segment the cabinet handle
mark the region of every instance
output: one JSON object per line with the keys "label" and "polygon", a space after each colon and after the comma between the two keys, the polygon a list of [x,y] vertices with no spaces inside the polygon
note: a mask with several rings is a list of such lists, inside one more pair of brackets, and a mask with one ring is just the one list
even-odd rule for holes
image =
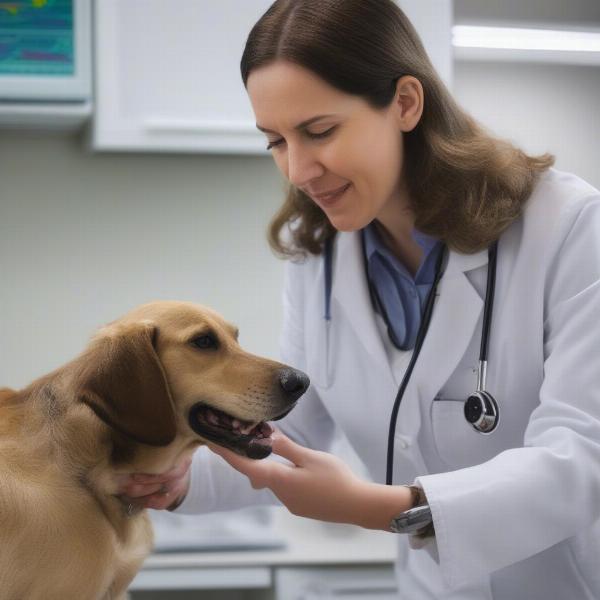
{"label": "cabinet handle", "polygon": [[151,117],[143,120],[143,128],[149,132],[172,132],[196,134],[201,133],[205,134],[226,135],[250,135],[255,136],[259,133],[253,123],[246,121],[206,120],[193,120]]}

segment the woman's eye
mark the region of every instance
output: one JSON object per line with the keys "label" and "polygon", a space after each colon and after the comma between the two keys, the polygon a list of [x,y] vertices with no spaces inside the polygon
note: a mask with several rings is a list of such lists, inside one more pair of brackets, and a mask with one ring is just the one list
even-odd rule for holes
{"label": "woman's eye", "polygon": [[197,337],[191,340],[191,344],[197,348],[202,349],[218,349],[218,342],[216,338],[211,334],[206,334]]}
{"label": "woman's eye", "polygon": [[335,126],[331,127],[325,131],[318,133],[312,133],[307,131],[307,135],[311,138],[315,139],[319,139],[324,138],[328,136],[335,130]]}
{"label": "woman's eye", "polygon": [[267,145],[267,150],[269,150],[273,148],[274,147],[278,146],[283,143],[284,140],[283,139],[279,139],[271,142]]}
{"label": "woman's eye", "polygon": [[[326,130],[322,132],[314,133],[307,131],[305,132],[308,137],[312,139],[322,139],[328,137],[336,128],[336,126],[333,126]],[[282,138],[277,140],[271,141],[267,146],[267,150],[270,150],[275,147],[279,146],[286,141]]]}

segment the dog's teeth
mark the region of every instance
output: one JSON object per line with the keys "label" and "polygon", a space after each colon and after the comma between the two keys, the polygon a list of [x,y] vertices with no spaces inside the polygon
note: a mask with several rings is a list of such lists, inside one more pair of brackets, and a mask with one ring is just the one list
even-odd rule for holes
{"label": "dog's teeth", "polygon": [[241,428],[241,432],[246,435],[250,433],[254,428],[256,426],[252,423],[249,423],[249,424]]}
{"label": "dog's teeth", "polygon": [[219,419],[213,412],[209,411],[206,414],[206,418],[209,423],[213,425],[218,426],[219,424]]}
{"label": "dog's teeth", "polygon": [[233,429],[240,429],[242,424],[241,423],[239,420],[234,418],[231,423]]}

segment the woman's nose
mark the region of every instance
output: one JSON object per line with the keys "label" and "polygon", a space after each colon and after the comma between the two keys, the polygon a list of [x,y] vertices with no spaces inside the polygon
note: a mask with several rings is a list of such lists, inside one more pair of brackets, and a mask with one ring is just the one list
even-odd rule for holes
{"label": "woman's nose", "polygon": [[312,153],[305,150],[294,148],[289,148],[287,158],[287,170],[286,177],[293,185],[299,188],[303,188],[306,184],[316,178],[320,177],[324,172],[324,168]]}

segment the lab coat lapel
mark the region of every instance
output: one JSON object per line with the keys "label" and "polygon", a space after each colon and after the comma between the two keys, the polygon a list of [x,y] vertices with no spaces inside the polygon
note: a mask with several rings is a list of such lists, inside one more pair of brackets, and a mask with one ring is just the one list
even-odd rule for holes
{"label": "lab coat lapel", "polygon": [[[412,375],[406,394],[407,399],[416,396],[419,401],[402,402],[400,409],[398,421],[400,428],[403,421],[409,423],[413,433],[418,431],[421,423],[421,412],[418,405],[428,407],[445,383],[456,369],[472,338],[483,308],[484,302],[466,276],[466,272],[487,265],[487,249],[467,256],[450,251],[444,274],[438,286],[437,295],[431,322]],[[475,374],[473,384],[476,388]]]}
{"label": "lab coat lapel", "polygon": [[369,290],[363,266],[364,262],[362,244],[360,233],[338,233],[334,259],[332,297],[332,301],[344,311],[345,319],[355,331],[357,339],[362,343],[376,365],[380,365],[383,371],[393,380],[392,374],[385,349],[378,330]]}
{"label": "lab coat lapel", "polygon": [[[466,272],[485,266],[487,262],[487,249],[477,253],[468,255],[450,252],[444,274],[439,284],[432,319],[400,408],[397,431],[412,436],[418,432],[421,422],[420,405],[428,406],[458,365],[466,350],[482,312],[484,302],[467,277]],[[339,307],[343,310],[345,319],[355,331],[356,335],[372,359],[374,365],[378,365],[387,376],[392,387],[398,389],[377,325],[363,268],[363,253],[360,233],[339,233],[334,257],[332,297],[332,311]],[[474,390],[476,381],[474,375]]]}

